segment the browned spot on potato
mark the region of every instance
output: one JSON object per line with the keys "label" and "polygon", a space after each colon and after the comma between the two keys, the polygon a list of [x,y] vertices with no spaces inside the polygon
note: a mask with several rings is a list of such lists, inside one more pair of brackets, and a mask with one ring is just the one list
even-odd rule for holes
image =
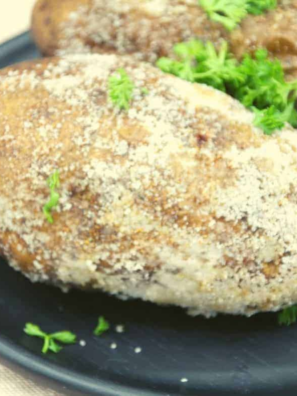
{"label": "browned spot on potato", "polygon": [[46,18],[45,16],[44,23],[46,26],[50,25],[52,20],[51,21],[51,17],[47,16]]}
{"label": "browned spot on potato", "polygon": [[144,128],[145,127],[139,126],[134,126],[136,127],[129,126],[129,122],[119,128],[119,135],[125,140],[129,143],[132,144],[136,143],[145,142],[146,138],[149,134],[149,131]]}
{"label": "browned spot on potato", "polygon": [[203,146],[208,140],[207,136],[200,133],[201,134],[197,134],[196,137],[197,143],[199,147]]}
{"label": "browned spot on potato", "polygon": [[274,262],[272,263],[264,263],[263,266],[263,271],[264,275],[268,278],[272,278],[277,276],[279,272],[279,266]]}
{"label": "browned spot on potato", "polygon": [[287,37],[283,35],[280,35],[268,40],[266,46],[268,50],[269,51],[277,56],[278,55],[285,55],[289,54],[294,55],[297,53],[297,49],[296,42],[297,37]]}

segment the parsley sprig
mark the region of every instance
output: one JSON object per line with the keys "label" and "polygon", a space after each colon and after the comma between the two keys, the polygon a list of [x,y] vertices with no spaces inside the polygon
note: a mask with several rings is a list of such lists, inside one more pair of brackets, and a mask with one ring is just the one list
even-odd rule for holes
{"label": "parsley sprig", "polygon": [[277,0],[248,0],[247,5],[247,10],[249,14],[258,15],[260,15],[267,11],[275,9],[277,6]]}
{"label": "parsley sprig", "polygon": [[[272,135],[275,130],[281,130],[284,126],[286,122],[288,122],[291,115],[294,110],[294,114],[295,113],[294,109],[291,104],[284,112],[281,112],[276,109],[274,105],[262,111],[255,108],[253,109],[255,113],[254,125],[262,129],[266,135]],[[296,124],[296,121],[293,122]],[[296,114],[292,115],[296,116]]]}
{"label": "parsley sprig", "polygon": [[127,73],[124,69],[120,69],[109,78],[108,85],[108,89],[109,97],[113,104],[117,107],[122,110],[128,110],[133,96],[134,89],[134,85]]}
{"label": "parsley sprig", "polygon": [[223,42],[220,49],[217,51],[212,43],[208,42],[205,44],[197,40],[193,40],[189,42],[177,44],[173,49],[179,60],[175,60],[167,58],[160,58],[157,63],[158,67],[165,72],[173,74],[183,79],[193,82],[197,82],[204,83],[222,91],[226,92],[228,83],[244,82],[244,75],[238,68],[237,62],[231,55],[229,51],[227,42]]}
{"label": "parsley sprig", "polygon": [[295,305],[284,309],[278,313],[278,322],[280,325],[284,325],[289,326],[297,321],[297,306]]}
{"label": "parsley sprig", "polygon": [[221,23],[226,29],[230,31],[234,30],[237,26],[248,14],[259,15],[269,10],[275,9],[277,5],[277,0],[198,0],[198,3],[203,9],[211,20],[215,22]]}
{"label": "parsley sprig", "polygon": [[50,191],[50,196],[49,201],[45,204],[43,208],[43,212],[47,220],[50,224],[53,224],[54,222],[51,211],[58,206],[59,201],[60,197],[59,193],[56,190],[60,185],[59,171],[56,171],[48,178],[47,183],[49,187]]}
{"label": "parsley sprig", "polygon": [[255,112],[255,125],[263,129],[264,133],[269,135],[276,130],[282,129],[286,122],[297,127],[297,112],[295,108],[295,104],[297,97],[297,81],[287,82],[285,78],[284,71],[279,60],[270,60],[267,51],[263,49],[257,50],[254,56],[245,55],[242,61],[238,62],[231,53],[226,42],[222,43],[220,48],[216,49],[212,43],[205,44],[198,40],[193,40],[189,42],[177,44],[174,48],[176,59],[160,58],[157,63],[158,67],[165,72],[170,73],[188,81],[206,84],[227,93],[235,98],[248,108]]}
{"label": "parsley sprig", "polygon": [[247,14],[247,0],[200,0],[199,4],[204,10],[212,21],[220,23],[229,31],[233,30],[245,17]]}
{"label": "parsley sprig", "polygon": [[94,330],[94,335],[99,336],[100,336],[105,332],[109,330],[110,326],[108,320],[107,322],[103,316],[100,316],[98,319],[98,323],[95,329]]}
{"label": "parsley sprig", "polygon": [[42,353],[46,354],[49,351],[56,353],[60,352],[63,348],[55,341],[65,344],[72,344],[76,343],[76,335],[68,331],[64,331],[48,334],[42,331],[39,326],[31,323],[27,323],[24,329],[24,331],[27,335],[40,338],[44,340],[43,348],[42,349]]}

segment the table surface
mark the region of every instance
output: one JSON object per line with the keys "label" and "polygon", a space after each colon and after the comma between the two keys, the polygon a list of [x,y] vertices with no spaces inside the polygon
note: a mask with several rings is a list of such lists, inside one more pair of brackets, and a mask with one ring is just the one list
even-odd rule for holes
{"label": "table surface", "polygon": [[[14,366],[10,363],[5,361],[0,356],[0,395],[11,396],[63,396],[70,393],[66,391],[63,393],[53,390],[53,385],[44,380],[31,375],[19,368]],[[36,0],[10,0],[8,1],[0,0],[0,43],[1,43],[29,29],[32,8]]]}

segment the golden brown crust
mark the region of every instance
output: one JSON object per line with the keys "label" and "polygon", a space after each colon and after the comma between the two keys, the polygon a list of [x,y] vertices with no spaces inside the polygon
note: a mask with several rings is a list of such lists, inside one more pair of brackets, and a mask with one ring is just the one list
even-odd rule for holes
{"label": "golden brown crust", "polygon": [[243,21],[240,28],[234,31],[231,36],[232,50],[239,59],[245,52],[252,52],[259,48],[265,48],[274,56],[281,60],[288,75],[296,73],[297,61],[297,1],[283,1],[281,5],[276,10],[260,16],[250,16]]}
{"label": "golden brown crust", "polygon": [[[148,64],[138,63],[133,59],[110,55],[75,55],[71,57],[37,60],[0,71],[0,249],[13,267],[22,271],[34,281],[48,281],[62,285],[97,289],[156,302],[180,305],[194,312],[209,315],[219,312],[251,314],[258,311],[278,309],[284,305],[296,302],[297,260],[297,134],[289,128],[269,138],[252,126],[253,115],[231,98],[206,86],[194,85],[162,73]],[[129,111],[117,111],[109,100],[107,89],[109,77],[120,67],[124,67],[136,86]],[[57,168],[60,172],[59,205],[53,211],[54,225],[47,222],[42,210],[49,197],[47,179]]]}
{"label": "golden brown crust", "polygon": [[45,55],[52,55],[61,53],[88,52],[134,54],[141,60],[155,61],[158,57],[168,55],[174,43],[190,38],[194,35],[203,39],[208,39],[215,42],[227,36],[223,27],[209,21],[205,14],[197,5],[197,1],[169,0],[157,2],[153,0],[139,2],[135,0],[114,0],[110,1],[96,0],[81,0],[61,2],[57,0],[46,1],[38,0],[33,13],[32,27],[35,39],[40,48]]}
{"label": "golden brown crust", "polygon": [[35,4],[32,16],[32,32],[36,43],[41,51],[44,55],[53,56],[56,52],[58,44],[63,39],[63,33],[59,27],[68,19],[70,11],[74,10],[83,5],[90,7],[91,5],[91,0],[54,0],[50,1],[46,0],[37,0],[36,4]]}
{"label": "golden brown crust", "polygon": [[253,52],[256,48],[263,47],[268,49],[272,55],[280,57],[289,73],[293,73],[296,67],[297,41],[297,1],[280,1],[277,9],[260,16],[248,16],[242,23],[240,27],[230,34],[219,24],[210,22],[203,11],[197,4],[197,0],[146,0],[142,1],[130,0],[64,0],[38,0],[33,13],[32,28],[35,39],[42,52],[46,55],[86,52],[114,53],[123,54],[134,54],[138,59],[153,62],[159,57],[170,55],[172,48],[175,43],[194,38],[213,41],[216,45],[223,39],[229,40],[234,53],[239,57],[246,52]]}

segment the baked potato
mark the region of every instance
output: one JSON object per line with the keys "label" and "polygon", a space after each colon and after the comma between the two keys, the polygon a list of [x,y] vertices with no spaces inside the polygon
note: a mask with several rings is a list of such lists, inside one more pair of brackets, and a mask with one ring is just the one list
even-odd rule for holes
{"label": "baked potato", "polygon": [[[147,63],[137,63],[134,59],[112,55],[70,55],[65,57],[31,61],[0,71],[0,251],[13,268],[21,271],[34,282],[47,282],[64,288],[75,287],[91,290],[99,289],[116,295],[142,299],[161,304],[174,304],[185,308],[192,314],[214,315],[219,312],[250,315],[256,312],[277,310],[297,301],[297,133],[289,127],[271,136],[264,135],[260,129],[253,127],[253,114],[232,98],[207,86],[192,84],[163,73]],[[124,71],[133,84],[133,93],[129,106],[118,108],[111,94],[111,79],[119,79],[118,69]],[[47,181],[58,172],[59,180],[53,188]],[[54,192],[56,200],[49,208]]]}
{"label": "baked potato", "polygon": [[38,0],[33,13],[32,29],[35,40],[43,54],[51,56],[69,53],[84,53],[91,52],[129,54],[135,55],[138,59],[154,63],[160,57],[170,55],[174,44],[194,38],[211,41],[217,45],[223,39],[228,40],[235,55],[239,58],[246,52],[252,52],[257,48],[262,47],[267,48],[272,55],[280,58],[288,74],[295,73],[297,62],[297,0],[284,0],[278,1],[278,8],[259,16],[249,15],[236,30],[230,33],[221,25],[210,21],[205,13],[197,4],[197,0],[66,0]]}

